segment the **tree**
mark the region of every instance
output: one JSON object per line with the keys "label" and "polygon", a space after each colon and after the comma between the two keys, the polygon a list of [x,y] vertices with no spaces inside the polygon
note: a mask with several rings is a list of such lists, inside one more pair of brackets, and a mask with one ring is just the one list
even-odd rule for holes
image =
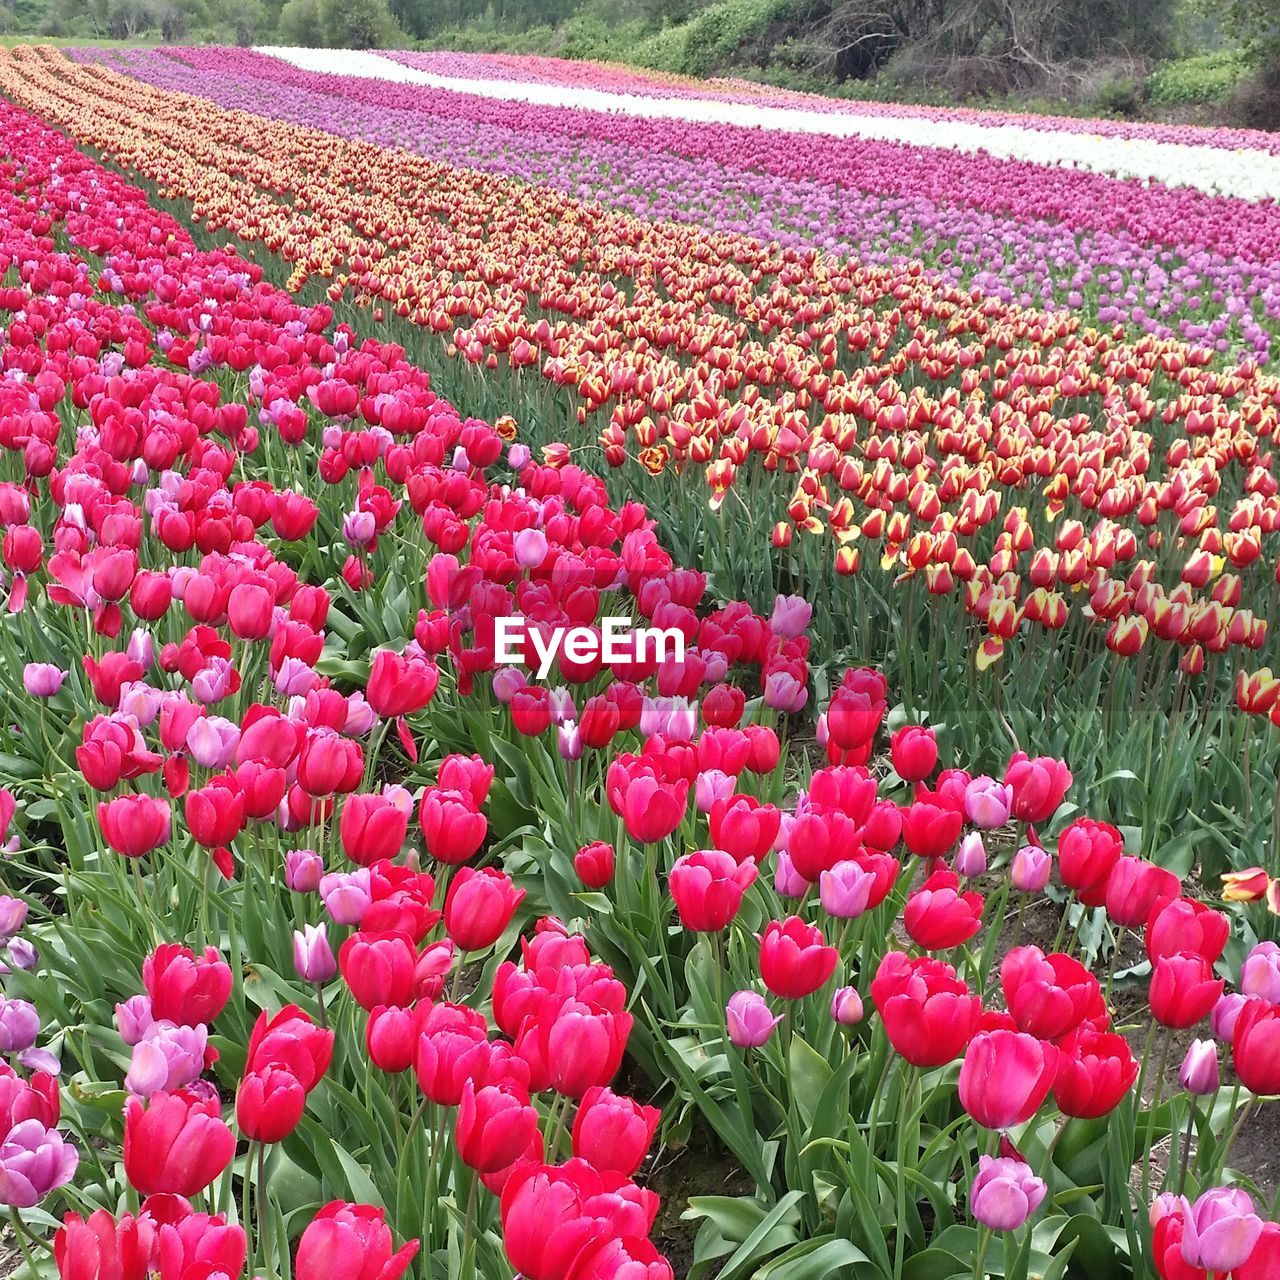
{"label": "tree", "polygon": [[358,49],[391,47],[404,38],[391,13],[386,0],[319,0],[319,18],[325,41],[329,47]]}
{"label": "tree", "polygon": [[1220,13],[1224,26],[1242,45],[1250,56],[1259,63],[1280,66],[1280,7],[1275,0],[1225,0],[1225,5],[1213,5]]}
{"label": "tree", "polygon": [[288,0],[281,11],[279,21],[280,38],[287,45],[309,47],[323,47],[325,43],[320,17],[318,0]]}

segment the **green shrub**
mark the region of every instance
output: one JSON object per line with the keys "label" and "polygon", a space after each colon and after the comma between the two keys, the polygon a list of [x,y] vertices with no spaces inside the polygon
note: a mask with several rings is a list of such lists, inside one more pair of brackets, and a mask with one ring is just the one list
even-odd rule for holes
{"label": "green shrub", "polygon": [[1149,77],[1147,86],[1151,103],[1162,106],[1172,106],[1221,103],[1230,95],[1247,70],[1243,56],[1238,50],[1223,50],[1194,56],[1163,64]]}
{"label": "green shrub", "polygon": [[654,69],[695,76],[705,76],[730,59],[743,44],[762,35],[773,24],[786,17],[791,7],[791,0],[718,0],[684,23],[667,28],[642,41],[634,48],[629,60]]}

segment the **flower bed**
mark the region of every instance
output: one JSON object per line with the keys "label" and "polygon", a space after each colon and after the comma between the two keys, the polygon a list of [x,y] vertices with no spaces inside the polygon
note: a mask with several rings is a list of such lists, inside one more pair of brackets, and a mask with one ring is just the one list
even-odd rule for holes
{"label": "flower bed", "polygon": [[[1241,1134],[1268,1122],[1280,1087],[1280,883],[1266,834],[1280,682],[1254,664],[1275,607],[1274,377],[1171,342],[1135,341],[940,287],[917,270],[873,271],[604,210],[22,52],[0,57],[3,225],[0,324],[6,741],[3,1050],[3,1192],[29,1272],[68,1280],[479,1276],[489,1280],[663,1280],[674,1271],[654,1244],[656,1164],[699,1128],[750,1191],[692,1195],[690,1277],[1162,1276],[1267,1280],[1280,1264],[1273,1185],[1233,1166]],[[559,653],[545,682],[532,669],[555,628],[600,628],[615,614],[680,636],[684,655]],[[797,490],[777,528],[680,522],[679,505],[708,481],[724,514],[747,482],[761,504],[780,474]],[[886,611],[885,673],[844,656],[874,640],[845,621],[846,606]],[[92,148],[204,224],[195,234],[75,144]],[[827,577],[798,548],[852,514]],[[1187,796],[1207,814],[1211,793],[1232,846],[1190,837]],[[538,629],[513,665],[500,661],[502,618]],[[612,404],[602,460],[578,424]],[[416,356],[461,376],[447,399]],[[395,325],[415,350],[368,335]]]}

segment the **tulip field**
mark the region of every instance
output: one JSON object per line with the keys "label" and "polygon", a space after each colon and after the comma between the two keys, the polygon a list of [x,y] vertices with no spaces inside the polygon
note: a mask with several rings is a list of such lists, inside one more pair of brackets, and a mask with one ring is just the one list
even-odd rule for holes
{"label": "tulip field", "polygon": [[872,104],[535,57],[330,50],[0,47],[0,1148],[1,1274],[32,1280],[1280,1280],[1280,674],[1280,137],[1263,133]]}

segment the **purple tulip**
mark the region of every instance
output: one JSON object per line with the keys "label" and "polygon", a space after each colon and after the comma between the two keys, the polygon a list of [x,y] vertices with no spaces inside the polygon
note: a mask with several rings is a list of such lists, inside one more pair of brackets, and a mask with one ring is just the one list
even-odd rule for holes
{"label": "purple tulip", "polygon": [[0,996],[0,1053],[19,1053],[33,1045],[39,1034],[40,1025],[38,1012],[30,1002],[18,999],[10,999]]}
{"label": "purple tulip", "polygon": [[1011,867],[1011,879],[1013,886],[1021,892],[1030,893],[1038,893],[1043,891],[1047,885],[1052,871],[1052,858],[1043,848],[1033,845],[1025,845],[1018,849],[1014,856]]}
{"label": "purple tulip", "polygon": [[711,769],[699,773],[695,781],[695,803],[698,813],[709,814],[716,801],[732,795],[736,788],[736,781],[732,776],[718,769]]}
{"label": "purple tulip", "polygon": [[850,986],[838,988],[833,996],[830,1009],[833,1020],[842,1025],[849,1026],[855,1025],[861,1021],[864,1015],[863,1003],[856,989]]}
{"label": "purple tulip", "polygon": [[57,1130],[46,1129],[39,1120],[29,1119],[20,1122],[11,1129],[0,1148],[0,1203],[20,1209],[32,1208],[53,1190],[68,1183],[74,1174],[78,1164],[78,1152]]}
{"label": "purple tulip", "polygon": [[22,899],[7,895],[0,895],[0,938],[8,939],[19,933],[25,924],[29,905]]}
{"label": "purple tulip", "polygon": [[812,886],[796,869],[788,853],[784,850],[779,850],[775,857],[774,889],[781,897],[800,900]]}
{"label": "purple tulip", "polygon": [[1259,997],[1273,1004],[1280,1004],[1280,945],[1269,940],[1256,944],[1242,965],[1239,988],[1242,995]]}
{"label": "purple tulip", "polygon": [[28,663],[24,668],[23,678],[26,691],[30,696],[45,699],[54,697],[59,691],[67,677],[68,673],[55,665],[48,663]]}
{"label": "purple tulip", "polygon": [[1018,1229],[1034,1214],[1048,1192],[1045,1182],[1034,1175],[1029,1165],[1020,1159],[982,1155],[979,1159],[979,1169],[970,1188],[969,1199],[970,1210],[975,1220],[992,1230],[1004,1232]]}
{"label": "purple tulip", "polygon": [[130,1066],[124,1082],[126,1090],[144,1098],[160,1091],[169,1092],[186,1087],[200,1077],[205,1067],[208,1033],[204,1025],[180,1026],[167,1022],[153,1022],[133,1048]]}
{"label": "purple tulip", "polygon": [[961,841],[954,858],[953,865],[957,875],[967,878],[975,877],[985,873],[987,866],[987,853],[980,832],[969,832]]}
{"label": "purple tulip", "polygon": [[1263,1222],[1257,1214],[1251,1197],[1239,1188],[1215,1187],[1203,1193],[1193,1204],[1186,1204],[1182,1245],[1183,1260],[1193,1267],[1199,1267],[1211,1272],[1230,1272],[1248,1259],[1263,1229]]}
{"label": "purple tulip", "polygon": [[871,894],[876,884],[876,875],[866,870],[856,861],[844,860],[821,872],[819,882],[819,893],[821,905],[828,915],[840,919],[852,919],[861,915],[867,910]]}
{"label": "purple tulip", "polygon": [[115,1021],[122,1039],[127,1046],[136,1046],[146,1035],[153,1022],[150,999],[144,994],[138,994],[115,1006]]}
{"label": "purple tulip", "polygon": [[977,827],[984,830],[991,830],[1002,826],[1008,821],[1012,805],[1012,787],[985,775],[972,778],[965,791],[964,805],[967,818]]}
{"label": "purple tulip", "polygon": [[776,596],[770,622],[770,626],[775,635],[787,639],[795,639],[805,632],[811,621],[813,610],[812,604],[801,595],[791,595],[785,596],[780,594]]}
{"label": "purple tulip", "polygon": [[315,892],[320,886],[323,875],[323,859],[314,851],[309,849],[289,850],[285,856],[285,885],[293,892],[303,894]]}
{"label": "purple tulip", "polygon": [[342,925],[357,925],[372,902],[370,887],[370,874],[367,868],[361,868],[351,873],[336,872],[327,874],[320,880],[319,891],[327,911],[335,923]]}
{"label": "purple tulip", "polygon": [[1189,1093],[1205,1096],[1218,1092],[1220,1085],[1218,1046],[1213,1039],[1195,1039],[1189,1047],[1179,1071],[1179,1080]]}
{"label": "purple tulip", "polygon": [[781,1020],[781,1015],[773,1015],[763,997],[754,991],[745,990],[734,993],[727,1002],[726,1015],[729,1038],[734,1045],[740,1048],[758,1048],[768,1041],[774,1029]]}
{"label": "purple tulip", "polygon": [[337,972],[337,962],[328,940],[326,925],[322,922],[316,926],[308,924],[293,934],[293,954],[295,969],[300,979],[313,985],[320,986],[332,980]]}

